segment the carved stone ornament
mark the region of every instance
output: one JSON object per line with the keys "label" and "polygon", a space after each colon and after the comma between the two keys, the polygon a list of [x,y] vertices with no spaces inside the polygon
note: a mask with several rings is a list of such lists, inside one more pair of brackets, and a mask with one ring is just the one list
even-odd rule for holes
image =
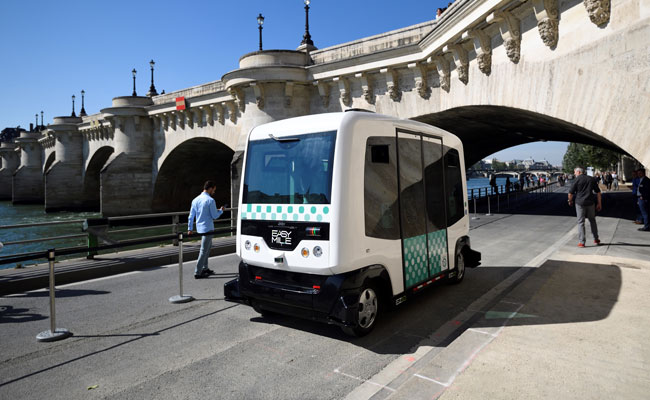
{"label": "carved stone ornament", "polygon": [[321,82],[317,81],[314,81],[313,85],[317,86],[319,94],[321,98],[322,102],[324,108],[328,108],[329,104],[330,94],[330,88],[328,84],[326,83]]}
{"label": "carved stone ornament", "polygon": [[439,77],[440,83],[440,88],[449,93],[450,89],[450,70],[448,61],[442,56],[437,56],[432,59],[436,66]]}
{"label": "carved stone ornament", "polygon": [[401,96],[401,91],[399,90],[398,77],[397,71],[391,68],[384,68],[380,69],[380,73],[384,74],[386,78],[387,88],[387,92],[392,101],[399,101]]}
{"label": "carved stone ornament", "polygon": [[349,106],[351,103],[351,93],[347,79],[338,77],[337,77],[332,80],[337,83],[338,83],[339,87],[340,95],[341,100],[344,105]]}
{"label": "carved stone ornament", "polygon": [[489,76],[491,72],[492,50],[490,38],[484,31],[477,29],[464,32],[462,36],[463,40],[471,39],[473,40],[479,69],[484,74]]}
{"label": "carved stone ornament", "polygon": [[426,66],[419,63],[412,63],[407,65],[408,68],[413,70],[414,75],[415,87],[419,95],[423,98],[427,98],[428,94],[427,73]]}
{"label": "carved stone ornament", "polygon": [[554,48],[557,44],[559,36],[558,27],[559,29],[559,14],[557,0],[533,0],[533,6],[536,18],[538,22],[538,30],[543,43],[550,48]]}
{"label": "carved stone ornament", "polygon": [[555,47],[557,44],[559,36],[559,20],[555,19],[546,18],[538,22],[538,29],[543,42],[547,46],[551,48]]}
{"label": "carved stone ornament", "polygon": [[224,108],[222,104],[217,104],[213,107],[215,107],[217,114],[217,120],[219,124],[223,125],[225,122],[225,117]]}
{"label": "carved stone ornament", "polygon": [[447,45],[443,47],[443,52],[451,52],[453,56],[457,71],[459,80],[466,85],[468,82],[468,70],[469,64],[467,52],[461,45],[457,44]]}
{"label": "carved stone ornament", "polygon": [[235,110],[235,103],[232,101],[227,101],[229,102],[225,102],[226,107],[228,108],[229,118],[232,121],[230,122],[236,123],[236,118],[237,116]]}
{"label": "carved stone ornament", "polygon": [[286,107],[291,106],[293,97],[294,82],[286,82],[285,85],[285,103]]}
{"label": "carved stone ornament", "polygon": [[520,53],[521,39],[508,39],[504,42],[505,50],[506,48],[506,53],[510,60],[514,63],[518,63],[520,60]]}
{"label": "carved stone ornament", "polygon": [[245,111],[245,96],[242,90],[240,89],[231,87],[228,90],[231,96],[235,99],[236,103],[237,106],[242,113]]}
{"label": "carved stone ornament", "polygon": [[611,4],[610,0],[584,0],[584,4],[589,15],[591,22],[598,26],[600,26],[610,21]]}
{"label": "carved stone ornament", "polygon": [[367,102],[371,104],[374,103],[374,96],[372,84],[368,74],[364,73],[357,73],[354,78],[359,78],[361,81],[362,95]]}
{"label": "carved stone ornament", "polygon": [[508,56],[513,63],[518,63],[520,60],[520,48],[521,42],[520,25],[520,21],[509,12],[507,11],[495,11],[486,18],[487,24],[498,23],[501,36],[504,42],[505,49]]}
{"label": "carved stone ornament", "polygon": [[255,82],[256,83],[251,83],[251,88],[252,86],[256,99],[256,104],[259,109],[263,109],[265,104],[264,88],[263,87],[261,83]]}
{"label": "carved stone ornament", "polygon": [[490,75],[491,71],[491,67],[492,55],[491,53],[485,53],[481,52],[483,53],[477,54],[477,58],[479,70],[485,74],[486,75]]}

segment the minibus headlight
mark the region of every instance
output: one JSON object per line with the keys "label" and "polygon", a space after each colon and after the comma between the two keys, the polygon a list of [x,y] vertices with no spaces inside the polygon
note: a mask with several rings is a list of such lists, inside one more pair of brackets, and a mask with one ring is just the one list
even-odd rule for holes
{"label": "minibus headlight", "polygon": [[319,246],[315,246],[313,250],[313,252],[314,256],[319,257],[322,255],[322,248]]}
{"label": "minibus headlight", "polygon": [[248,240],[246,240],[244,246],[246,250],[250,250],[251,248],[251,242]]}
{"label": "minibus headlight", "polygon": [[256,242],[254,245],[254,251],[257,253],[259,253],[260,249],[260,247]]}
{"label": "minibus headlight", "polygon": [[301,252],[302,256],[306,258],[307,257],[309,256],[309,250],[305,247],[306,248],[302,248]]}

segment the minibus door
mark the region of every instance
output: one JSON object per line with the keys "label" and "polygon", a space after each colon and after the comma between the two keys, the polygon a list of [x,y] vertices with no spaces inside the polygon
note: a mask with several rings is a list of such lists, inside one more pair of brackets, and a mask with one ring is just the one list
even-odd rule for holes
{"label": "minibus door", "polygon": [[423,155],[425,191],[427,234],[427,242],[429,273],[429,277],[433,277],[448,269],[448,245],[446,225],[447,220],[446,213],[444,189],[445,185],[444,178],[442,139],[423,136]]}
{"label": "minibus door", "polygon": [[427,251],[427,239],[425,211],[425,191],[423,177],[422,135],[416,134],[397,132],[398,162],[398,179],[400,218],[400,229],[402,241],[402,260],[405,290],[429,279],[429,271]]}

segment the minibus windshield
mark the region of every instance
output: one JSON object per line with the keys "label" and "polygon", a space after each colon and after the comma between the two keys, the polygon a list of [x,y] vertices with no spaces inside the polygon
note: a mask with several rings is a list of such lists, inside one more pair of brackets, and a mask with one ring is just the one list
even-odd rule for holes
{"label": "minibus windshield", "polygon": [[243,191],[243,204],[329,204],[331,200],[331,194],[332,168],[336,135],[336,131],[291,136],[292,140],[279,140],[275,136],[270,139],[250,141],[248,148],[247,160]]}

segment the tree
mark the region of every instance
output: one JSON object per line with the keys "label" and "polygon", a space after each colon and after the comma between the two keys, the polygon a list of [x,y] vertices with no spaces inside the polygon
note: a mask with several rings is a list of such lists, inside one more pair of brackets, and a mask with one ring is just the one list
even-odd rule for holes
{"label": "tree", "polygon": [[597,169],[604,170],[614,169],[614,167],[619,160],[620,154],[614,151],[601,148],[589,145],[576,143],[570,143],[564,156],[563,161],[563,168],[564,172],[571,173],[577,167],[581,167],[585,168],[589,166],[593,166]]}

